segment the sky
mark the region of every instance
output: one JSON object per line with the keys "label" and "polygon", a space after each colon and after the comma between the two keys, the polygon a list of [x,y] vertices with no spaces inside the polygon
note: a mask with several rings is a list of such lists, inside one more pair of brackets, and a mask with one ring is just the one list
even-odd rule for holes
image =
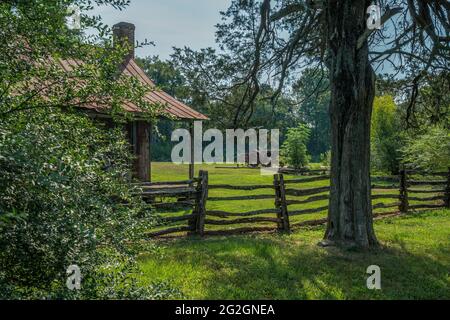
{"label": "sky", "polygon": [[102,6],[95,9],[92,14],[102,16],[103,22],[110,26],[123,21],[135,24],[136,28],[136,40],[140,42],[146,39],[155,42],[155,46],[146,46],[142,48],[137,48],[136,55],[142,57],[153,55],[158,55],[163,59],[168,59],[171,53],[173,52],[172,47],[181,47],[188,46],[196,50],[210,46],[215,47],[215,26],[220,20],[220,11],[226,10],[231,0],[131,0],[131,4],[124,10],[120,11],[108,6]]}

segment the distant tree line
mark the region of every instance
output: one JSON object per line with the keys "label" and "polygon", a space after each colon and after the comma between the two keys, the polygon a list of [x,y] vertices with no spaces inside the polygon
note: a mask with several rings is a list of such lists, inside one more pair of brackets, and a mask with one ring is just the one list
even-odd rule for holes
{"label": "distant tree line", "polygon": [[[227,82],[224,79],[233,67],[212,50],[203,50],[198,53],[186,48],[176,49],[170,60],[163,61],[157,56],[141,58],[137,61],[161,89],[209,116],[211,120],[205,122],[203,127],[225,129],[234,127],[280,129],[281,163],[295,167],[305,167],[311,162],[328,166],[330,162],[330,128],[329,105],[330,93],[327,75],[316,69],[306,69],[298,80],[294,82],[290,91],[282,94],[274,101],[264,98],[277,89],[264,84],[260,95],[256,100],[251,118],[234,125],[235,109],[242,94],[238,89],[224,87],[220,90],[214,87]],[[408,88],[399,80],[382,77],[377,82],[372,118],[371,137],[371,166],[373,171],[397,174],[403,164],[427,170],[445,169],[450,165],[449,160],[450,145],[449,136],[450,119],[449,76],[444,72],[435,77],[430,76],[420,89],[421,93],[412,115],[408,113],[410,106],[404,97],[408,94]],[[173,130],[184,125],[176,122],[160,120],[157,124],[155,133],[152,137],[152,157],[154,161],[170,161],[171,146],[170,135]],[[209,77],[205,77],[205,69],[211,69],[207,66],[221,66],[224,70],[215,69],[209,72]]]}
{"label": "distant tree line", "polygon": [[[253,128],[280,129],[280,145],[286,141],[289,128],[296,128],[301,125],[307,126],[309,132],[308,139],[304,141],[309,158],[314,162],[319,162],[321,158],[330,148],[330,143],[329,139],[330,129],[328,112],[329,94],[326,81],[312,70],[307,71],[293,87],[292,94],[283,94],[275,102],[265,98],[261,95],[256,101],[252,117],[245,122],[234,123],[234,110],[242,93],[232,89],[216,92],[211,86],[212,77],[208,81],[202,79],[202,68],[187,68],[188,63],[194,63],[192,55],[201,55],[201,59],[220,60],[212,51],[205,51],[197,54],[187,49],[185,51],[177,50],[169,61],[163,61],[156,56],[137,59],[138,62],[158,87],[209,116],[210,120],[204,123],[204,128],[217,128],[223,130],[233,128]],[[157,124],[152,146],[152,159],[156,161],[170,161],[171,144],[170,139],[171,132],[184,124],[169,121],[160,120]],[[269,95],[277,89],[265,84],[261,90],[264,95]],[[214,83],[222,83],[221,78],[226,72],[217,73]],[[319,92],[314,91],[318,85],[323,89]],[[225,70],[231,66],[221,64]]]}

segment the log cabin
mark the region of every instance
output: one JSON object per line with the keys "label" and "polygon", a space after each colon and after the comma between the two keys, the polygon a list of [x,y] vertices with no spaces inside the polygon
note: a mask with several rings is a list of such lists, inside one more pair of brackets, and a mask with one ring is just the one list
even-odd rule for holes
{"label": "log cabin", "polygon": [[[156,85],[145,73],[135,60],[135,54],[134,50],[135,40],[135,26],[131,23],[121,22],[113,26],[113,33],[114,39],[128,42],[130,50],[124,61],[120,70],[125,75],[134,77],[150,88],[145,98],[149,103],[157,103],[164,106],[166,113],[170,114],[174,121],[179,121],[188,122],[193,132],[193,122],[207,120],[208,117],[196,111],[192,108],[161,90],[156,90]],[[123,107],[125,111],[133,114],[132,120],[125,124],[125,130],[133,152],[135,156],[135,161],[133,165],[135,178],[142,182],[151,182],[151,146],[152,122],[148,120],[143,120],[139,115],[141,112],[137,106],[132,103],[126,103]],[[96,106],[85,105],[89,115],[102,121],[107,123],[112,122],[111,118],[106,111]],[[194,175],[194,160],[192,156],[189,165],[189,179],[192,179]],[[72,61],[64,61],[61,66],[70,71]],[[193,150],[193,138],[191,142]]]}

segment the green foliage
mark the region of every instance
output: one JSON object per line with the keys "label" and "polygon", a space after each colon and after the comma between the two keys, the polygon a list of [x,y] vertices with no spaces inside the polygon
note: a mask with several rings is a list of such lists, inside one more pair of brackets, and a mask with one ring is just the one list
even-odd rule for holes
{"label": "green foliage", "polygon": [[301,125],[296,128],[292,128],[288,129],[285,142],[284,142],[280,151],[281,155],[285,162],[296,169],[298,169],[307,165],[309,161],[310,157],[307,152],[306,143],[308,141],[310,133],[310,129],[304,125]]}
{"label": "green foliage", "polygon": [[171,133],[180,126],[181,123],[175,123],[172,121],[164,119],[159,119],[153,127],[151,139],[151,158],[153,162],[162,161],[171,161],[172,142],[171,141]]}
{"label": "green foliage", "polygon": [[[14,219],[1,225],[0,240],[0,270],[1,298],[125,298],[152,297],[151,290],[139,288],[133,284],[133,273],[137,272],[134,262],[134,253],[137,248],[127,247],[126,242],[138,241],[152,222],[152,215],[145,210],[139,197],[133,196],[138,190],[129,184],[130,165],[131,161],[128,151],[128,145],[119,129],[98,128],[86,117],[54,111],[52,113],[42,112],[16,114],[17,118],[12,122],[3,122],[0,137],[0,217],[7,213]],[[77,293],[71,292],[65,287],[67,266],[77,264],[81,269],[83,278],[81,291]]]}
{"label": "green foliage", "polygon": [[406,145],[402,150],[404,158],[403,161],[411,167],[428,171],[447,170],[450,166],[450,131],[444,128],[437,126],[429,128],[425,133],[413,138],[409,138]]}
{"label": "green foliage", "polygon": [[[168,93],[179,100],[189,104],[193,101],[191,97],[195,97],[195,92],[186,84],[186,80],[177,67],[170,61],[161,61],[157,55],[152,57],[140,58],[136,59],[137,63],[142,67],[144,71],[155,83],[160,89]],[[152,161],[171,161],[171,156],[172,144],[170,138],[173,131],[181,127],[186,124],[181,122],[177,122],[165,119],[158,119],[158,121],[154,121],[153,131],[151,145],[152,143],[151,153]],[[192,103],[196,110],[200,110],[201,106]]]}
{"label": "green foliage", "polygon": [[[74,4],[85,10],[91,7],[91,1],[85,0],[61,1],[36,1],[5,1],[0,4],[0,57],[0,111],[0,118],[13,117],[16,112],[38,108],[83,107],[89,105],[108,106],[112,115],[129,116],[124,112],[123,105],[125,101],[131,101],[142,109],[149,118],[161,110],[161,106],[151,104],[143,98],[148,90],[138,79],[120,74],[118,70],[128,50],[127,45],[118,42],[114,45],[106,35],[109,30],[96,18],[89,18],[86,14],[82,14],[83,30],[70,30],[65,23],[70,12],[67,7]],[[88,37],[82,31],[89,27],[95,29],[100,35]],[[110,0],[101,2],[121,8],[124,0]],[[63,69],[61,63],[68,60],[74,62],[70,68]]]}
{"label": "green foliage", "polygon": [[185,79],[179,70],[171,61],[164,61],[160,60],[158,56],[151,56],[144,58],[137,58],[136,61],[142,68],[147,75],[152,79],[159,88],[180,100],[186,101],[189,97],[188,93],[188,89],[185,85],[186,81]]}
{"label": "green foliage", "polygon": [[[237,66],[221,57],[216,55],[214,51],[205,49],[199,52],[195,52],[189,49],[176,49],[170,61],[162,61],[157,57],[148,57],[144,59],[138,59],[138,63],[142,66],[144,70],[155,82],[158,87],[198,110],[208,115],[210,120],[203,124],[205,131],[209,128],[229,129],[234,127],[235,114],[236,108],[242,101],[242,88],[236,89],[230,88],[225,84],[229,84]],[[264,84],[261,88],[261,95],[257,97],[253,109],[252,117],[248,121],[246,125],[242,121],[238,124],[246,128],[251,128],[280,129],[281,142],[284,140],[287,128],[296,126],[299,122],[298,108],[288,96],[281,96],[276,102],[276,109],[269,99],[264,99],[262,95],[270,95],[274,93],[274,89]],[[170,140],[171,132],[181,126],[181,124],[167,121],[157,121],[157,133],[153,135],[152,159],[158,161],[169,161],[172,147]],[[315,131],[318,136],[325,137],[328,135]]]}
{"label": "green foliage", "polygon": [[217,54],[214,49],[208,48],[197,51],[187,48],[182,49],[176,48],[170,62],[182,75],[185,80],[185,85],[188,90],[190,99],[186,101],[206,114],[211,119],[205,125],[221,129],[262,127],[268,129],[276,128],[281,130],[282,140],[285,133],[285,128],[296,126],[299,120],[292,99],[287,95],[281,95],[276,99],[272,100],[267,98],[275,94],[276,89],[268,84],[262,84],[259,88],[259,94],[255,96],[255,100],[251,103],[246,104],[249,92],[240,86],[235,85],[236,78],[242,71],[242,65],[225,54]]}
{"label": "green foliage", "polygon": [[396,106],[392,96],[386,95],[387,96],[376,97],[373,106],[371,134],[371,146],[372,166],[379,171],[389,172],[393,174],[398,173],[401,156],[400,148],[402,147],[403,143],[401,127]]}
{"label": "green foliage", "polygon": [[[128,117],[123,110],[124,101],[133,102],[144,111],[143,116],[152,117],[160,111],[161,106],[151,105],[143,99],[148,89],[136,79],[118,74],[118,69],[128,48],[124,45],[113,45],[108,35],[110,30],[102,24],[99,17],[90,18],[84,13],[96,2],[122,9],[128,0],[7,1],[0,3],[0,247],[0,299],[22,298],[89,298],[152,298],[173,294],[171,290],[162,284],[139,288],[136,281],[138,271],[135,258],[140,246],[131,244],[141,239],[143,231],[153,222],[153,215],[146,211],[141,200],[134,195],[138,191],[130,183],[130,165],[132,161],[127,144],[120,129],[98,128],[91,119],[79,113],[77,107],[92,105],[108,106],[111,115],[116,119]],[[66,268],[76,263],[82,271],[82,291],[71,292],[66,287]],[[66,24],[70,5],[78,5],[82,11],[82,30],[70,30]],[[63,70],[59,62],[70,59],[78,62],[69,70]],[[84,35],[84,30],[89,27],[94,28],[100,35],[92,37]]]}
{"label": "green foliage", "polygon": [[328,80],[328,75],[321,70],[313,69],[306,69],[298,81],[293,85],[294,93],[294,100],[299,102],[298,112],[300,120],[304,123],[308,124],[311,130],[310,137],[307,143],[308,152],[310,153],[314,161],[319,161],[322,154],[330,150],[330,123],[329,110],[330,96]]}
{"label": "green foliage", "polygon": [[[401,116],[404,123],[408,124],[408,128],[416,132],[428,127],[438,125],[450,129],[450,96],[448,88],[450,87],[450,73],[447,71],[434,72],[424,73],[421,78],[417,90],[417,95],[414,101],[407,101],[400,105]],[[396,91],[397,96],[410,95],[410,87],[400,80],[398,84],[394,82],[391,87],[401,86]]]}
{"label": "green foliage", "polygon": [[323,167],[330,167],[331,165],[331,151],[328,151],[320,155],[320,162]]}

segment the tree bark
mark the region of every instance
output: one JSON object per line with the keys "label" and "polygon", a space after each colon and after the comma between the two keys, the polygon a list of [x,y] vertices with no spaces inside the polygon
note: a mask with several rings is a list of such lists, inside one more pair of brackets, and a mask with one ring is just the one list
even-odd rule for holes
{"label": "tree bark", "polygon": [[364,33],[366,26],[366,9],[371,1],[337,0],[330,0],[327,7],[328,41],[329,56],[328,65],[330,73],[331,93],[330,111],[332,138],[331,163],[331,186],[327,228],[322,245],[346,244],[361,247],[369,247],[379,245],[373,229],[373,221],[371,199],[370,160],[370,130],[372,106],[375,92],[374,73],[369,63],[367,41],[358,49],[358,37]]}

